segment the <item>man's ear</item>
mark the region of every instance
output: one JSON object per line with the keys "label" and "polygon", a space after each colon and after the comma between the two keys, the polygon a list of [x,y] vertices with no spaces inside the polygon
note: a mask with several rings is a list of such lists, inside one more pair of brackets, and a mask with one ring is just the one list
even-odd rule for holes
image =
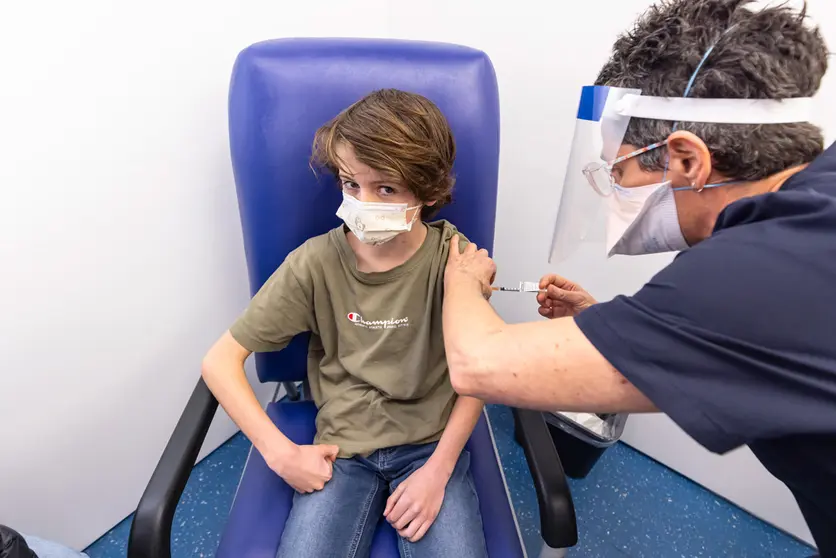
{"label": "man's ear", "polygon": [[667,143],[669,155],[669,172],[672,176],[673,186],[678,187],[688,186],[699,192],[707,184],[712,172],[712,162],[710,153],[704,141],[693,133],[686,131],[677,131],[669,136]]}
{"label": "man's ear", "polygon": [[436,205],[437,201],[438,200],[430,200],[432,201],[424,202],[423,204],[424,206],[429,207]]}

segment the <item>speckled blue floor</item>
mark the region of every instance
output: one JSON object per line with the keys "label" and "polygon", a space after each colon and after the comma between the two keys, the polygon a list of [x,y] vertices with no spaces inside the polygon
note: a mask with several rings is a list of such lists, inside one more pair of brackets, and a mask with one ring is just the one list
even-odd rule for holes
{"label": "speckled blue floor", "polygon": [[[814,553],[812,549],[766,524],[625,445],[619,444],[607,451],[587,479],[570,481],[578,519],[580,544],[569,553],[572,558],[626,558],[757,557],[806,558]],[[250,446],[246,439],[237,435],[198,465],[193,472],[175,516],[172,543],[173,558],[210,557],[214,555]],[[489,410],[498,448],[529,555],[535,558],[540,548],[538,511],[534,489],[521,450],[513,440],[513,423],[510,409],[492,405]],[[130,521],[129,517],[86,550],[91,558],[125,558]]]}

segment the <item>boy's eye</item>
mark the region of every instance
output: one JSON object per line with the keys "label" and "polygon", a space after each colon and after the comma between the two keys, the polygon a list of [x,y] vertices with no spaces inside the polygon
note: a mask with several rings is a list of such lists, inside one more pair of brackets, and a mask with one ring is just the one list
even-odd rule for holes
{"label": "boy's eye", "polygon": [[360,187],[354,182],[350,180],[341,180],[341,184],[344,189],[348,189],[352,190]]}
{"label": "boy's eye", "polygon": [[380,186],[379,189],[380,193],[384,195],[393,195],[397,193],[397,191],[393,188],[389,186]]}

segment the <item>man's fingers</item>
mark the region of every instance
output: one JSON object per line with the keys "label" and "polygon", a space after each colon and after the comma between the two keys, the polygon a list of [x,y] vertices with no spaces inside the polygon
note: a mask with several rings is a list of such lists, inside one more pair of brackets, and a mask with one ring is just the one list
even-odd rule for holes
{"label": "man's fingers", "polygon": [[451,247],[448,258],[454,261],[458,260],[462,255],[474,253],[478,251],[478,247],[475,243],[469,242],[465,245],[464,249],[460,251],[460,238],[458,233],[451,238]]}
{"label": "man's fingers", "polygon": [[546,294],[550,300],[565,300],[565,291],[553,285],[548,285],[546,288]]}
{"label": "man's fingers", "polygon": [[540,289],[547,289],[551,285],[561,288],[574,287],[574,283],[563,277],[559,275],[555,274],[547,274],[541,278],[539,285]]}
{"label": "man's fingers", "polygon": [[584,299],[584,294],[576,292],[564,290],[553,285],[549,285],[546,293],[549,299],[571,303],[581,303]]}
{"label": "man's fingers", "polygon": [[460,246],[460,238],[458,234],[455,234],[452,238],[450,242],[450,246],[448,258],[450,260],[454,260],[458,259],[461,253]]}

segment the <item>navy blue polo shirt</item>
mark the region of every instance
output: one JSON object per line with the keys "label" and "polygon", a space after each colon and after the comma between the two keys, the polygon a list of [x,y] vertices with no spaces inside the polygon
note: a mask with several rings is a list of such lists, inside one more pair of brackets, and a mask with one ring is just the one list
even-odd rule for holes
{"label": "navy blue polo shirt", "polygon": [[779,191],[734,202],[722,211],[710,238],[681,253],[634,296],[622,296],[590,308],[575,318],[579,327],[601,354],[645,395],[701,445],[719,454],[747,444],[767,469],[791,489],[812,532],[822,557],[836,556],[836,144],[803,171],[792,176]]}

